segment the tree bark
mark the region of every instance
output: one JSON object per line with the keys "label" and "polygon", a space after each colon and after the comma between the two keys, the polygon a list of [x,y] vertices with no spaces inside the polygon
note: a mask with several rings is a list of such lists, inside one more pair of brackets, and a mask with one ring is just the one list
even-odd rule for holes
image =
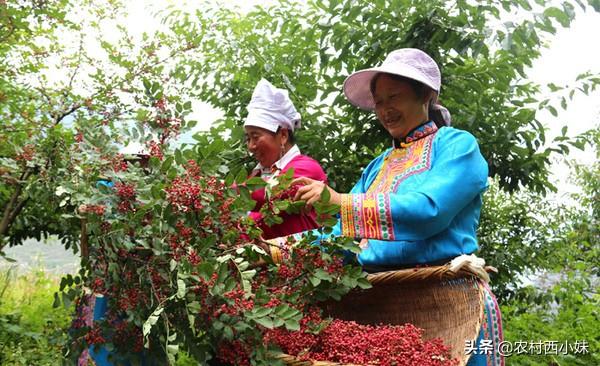
{"label": "tree bark", "polygon": [[89,256],[89,244],[86,225],[86,220],[82,218],[81,223],[81,228],[80,245],[81,255],[83,259],[87,260]]}
{"label": "tree bark", "polygon": [[[15,191],[13,193],[3,212],[2,219],[0,222],[0,239],[3,239],[6,235],[12,224],[28,200],[26,199],[19,202],[19,198],[21,194],[23,187],[23,181],[27,180],[31,174],[31,169],[26,169],[21,176],[18,183],[16,183]],[[5,244],[0,240],[0,250],[2,250]]]}

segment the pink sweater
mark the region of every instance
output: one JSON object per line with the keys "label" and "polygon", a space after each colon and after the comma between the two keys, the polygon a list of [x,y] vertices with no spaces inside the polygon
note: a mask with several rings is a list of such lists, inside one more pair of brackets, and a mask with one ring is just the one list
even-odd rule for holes
{"label": "pink sweater", "polygon": [[[259,211],[265,202],[265,189],[259,189],[253,192],[251,196],[257,203],[251,212],[250,217],[255,220],[263,231],[263,238],[268,239],[285,236],[308,230],[314,229],[319,227],[316,221],[316,215],[313,210],[307,214],[289,214],[284,212],[279,216],[283,218],[283,223],[274,225],[270,227],[263,223],[261,219],[261,215]],[[319,163],[310,157],[303,155],[298,155],[291,160],[282,170],[281,175],[291,168],[294,168],[294,178],[301,177],[306,177],[326,182],[327,177]]]}

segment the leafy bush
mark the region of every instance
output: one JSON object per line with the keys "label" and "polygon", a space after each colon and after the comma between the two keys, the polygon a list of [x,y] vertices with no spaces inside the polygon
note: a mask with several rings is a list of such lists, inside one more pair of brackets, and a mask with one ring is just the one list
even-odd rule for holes
{"label": "leafy bush", "polygon": [[46,273],[42,270],[38,270],[22,275],[17,275],[13,269],[0,271],[0,364],[5,365],[23,366],[27,365],[54,366],[61,363],[62,357],[61,352],[63,345],[67,339],[67,330],[70,325],[72,308],[54,308],[52,303],[53,293],[58,290],[60,277]]}
{"label": "leafy bush", "polygon": [[[331,298],[339,299],[353,287],[370,287],[360,266],[341,265],[345,250],[359,250],[350,238],[335,238],[319,247],[313,245],[314,235],[308,235],[294,244],[294,249],[284,255],[281,264],[277,264],[263,251],[267,243],[260,239],[261,231],[246,213],[256,205],[250,195],[251,189],[265,187],[269,201],[261,210],[265,223],[280,222],[279,212],[299,212],[303,205],[288,199],[292,170],[268,184],[259,178],[248,178],[240,160],[230,158],[227,151],[217,138],[198,137],[199,143],[192,148],[171,149],[169,143],[183,122],[183,116],[154,83],[146,86],[152,111],[138,126],[156,136],[159,142],[151,148],[148,163],[125,162],[118,156],[107,160],[120,162],[106,165],[100,175],[114,186],[100,185],[79,196],[85,204],[80,207],[90,245],[90,255],[79,275],[65,277],[60,286],[62,302],[82,301],[84,286],[108,297],[108,310],[104,319],[89,326],[77,321],[72,333],[71,356],[73,360],[89,345],[103,345],[116,359],[139,360],[144,353],[162,363],[174,363],[180,350],[201,363],[214,358],[241,365],[250,363],[273,365],[276,347],[263,341],[263,330],[280,327],[296,331],[303,316],[318,302]],[[330,225],[337,221],[329,216],[335,210],[324,195],[322,203],[314,205],[319,218]],[[62,190],[74,192],[75,185],[65,185]]]}
{"label": "leafy bush", "polygon": [[565,343],[574,348],[577,342],[584,342],[588,345],[585,352],[581,347],[577,353],[575,349],[569,349],[554,354],[550,353],[538,355],[531,351],[521,354],[512,355],[507,361],[510,365],[524,366],[545,365],[600,365],[600,338],[598,332],[600,325],[600,296],[597,291],[598,287],[598,278],[595,284],[591,282],[589,277],[571,274],[547,291],[540,292],[529,288],[530,297],[524,300],[515,300],[501,307],[504,320],[505,339],[513,344],[518,341],[530,342],[535,341],[555,342],[560,346]]}

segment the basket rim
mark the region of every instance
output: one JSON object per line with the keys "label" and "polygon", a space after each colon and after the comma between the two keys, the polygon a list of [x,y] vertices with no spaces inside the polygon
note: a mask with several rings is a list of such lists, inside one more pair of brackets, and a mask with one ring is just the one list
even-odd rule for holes
{"label": "basket rim", "polygon": [[[399,269],[367,274],[367,280],[372,284],[389,284],[407,282],[416,282],[430,280],[445,280],[475,276],[480,280],[484,280],[479,273],[466,266],[455,271],[451,269],[450,264],[438,266],[428,266],[412,268]],[[496,268],[489,266],[485,267],[486,272],[495,272]]]}

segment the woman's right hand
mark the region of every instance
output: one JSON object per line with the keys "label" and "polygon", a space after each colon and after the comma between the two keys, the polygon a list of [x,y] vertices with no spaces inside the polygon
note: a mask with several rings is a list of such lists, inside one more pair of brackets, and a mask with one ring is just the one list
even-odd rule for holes
{"label": "woman's right hand", "polygon": [[324,189],[328,189],[330,194],[330,203],[338,205],[341,205],[341,195],[323,182],[306,177],[300,177],[295,179],[291,183],[291,185],[302,185],[295,194],[294,199],[295,201],[302,200],[306,201],[306,205],[310,206],[319,200]]}

